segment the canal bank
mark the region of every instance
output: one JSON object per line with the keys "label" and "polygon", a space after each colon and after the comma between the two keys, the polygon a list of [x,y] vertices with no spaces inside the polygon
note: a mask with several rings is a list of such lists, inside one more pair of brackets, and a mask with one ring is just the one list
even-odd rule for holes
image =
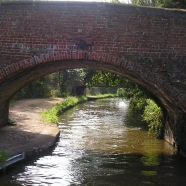
{"label": "canal bank", "polygon": [[59,130],[57,124],[44,122],[41,118],[39,114],[53,105],[62,102],[64,98],[41,98],[43,99],[38,99],[20,100],[10,104],[10,119],[16,121],[16,126],[6,126],[0,130],[0,151],[5,151],[8,155],[8,157],[15,157],[20,154],[24,154],[24,159],[28,159],[36,156],[40,154],[55,145],[56,141],[58,140],[59,134]]}
{"label": "canal bank", "polygon": [[[63,104],[64,98],[37,98],[35,99],[19,100],[10,104],[10,109],[9,118],[17,123],[15,126],[6,126],[0,130],[0,141],[1,139],[0,148],[0,152],[5,152],[8,156],[8,160],[4,165],[0,166],[0,169],[7,166],[11,165],[19,161],[23,160],[27,160],[42,154],[44,152],[54,146],[59,138],[60,132],[58,126],[53,122],[48,122],[44,121],[40,114],[53,106],[59,104]],[[77,103],[85,102],[81,98]],[[87,97],[88,102],[93,99],[88,97]],[[94,100],[100,98],[94,97]],[[105,95],[106,98],[109,95]],[[67,106],[65,110],[69,107]]]}

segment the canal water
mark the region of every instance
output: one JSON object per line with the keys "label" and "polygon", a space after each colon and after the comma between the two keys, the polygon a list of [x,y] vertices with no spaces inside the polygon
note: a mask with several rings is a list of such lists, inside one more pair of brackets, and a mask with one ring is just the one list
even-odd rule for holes
{"label": "canal water", "polygon": [[65,112],[60,118],[60,123],[59,127],[61,132],[59,141],[53,151],[24,165],[21,165],[4,176],[0,176],[0,186],[16,186],[20,185],[29,186],[118,186],[148,186],[152,185],[165,186],[182,186],[186,185],[186,159],[176,155],[175,149],[165,141],[156,139],[148,133],[139,115],[128,108],[128,102],[119,98],[114,98],[110,99],[104,99],[88,102],[77,106]]}

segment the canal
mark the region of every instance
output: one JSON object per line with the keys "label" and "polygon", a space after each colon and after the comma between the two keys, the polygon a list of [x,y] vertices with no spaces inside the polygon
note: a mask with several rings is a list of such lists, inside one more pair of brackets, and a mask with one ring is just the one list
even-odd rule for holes
{"label": "canal", "polygon": [[60,118],[60,123],[59,127],[61,132],[59,141],[53,151],[24,165],[20,165],[5,175],[0,177],[0,185],[5,186],[16,186],[20,185],[29,186],[115,186],[144,186],[148,185],[169,186],[181,186],[186,184],[186,162],[185,158],[176,155],[175,150],[172,146],[163,140],[155,139],[152,135],[148,134],[147,130],[138,114],[128,108],[128,102],[119,98],[113,98],[111,99],[102,99],[81,104],[65,112]]}

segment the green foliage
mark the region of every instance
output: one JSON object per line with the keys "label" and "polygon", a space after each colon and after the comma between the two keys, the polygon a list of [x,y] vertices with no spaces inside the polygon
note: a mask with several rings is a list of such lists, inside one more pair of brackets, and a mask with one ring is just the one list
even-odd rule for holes
{"label": "green foliage", "polygon": [[16,121],[9,119],[8,120],[8,125],[13,126],[17,125]]}
{"label": "green foliage", "polygon": [[144,107],[145,107],[147,103],[146,102],[147,96],[149,93],[147,90],[142,88],[142,87],[135,85],[129,88],[119,88],[117,91],[118,96],[123,97],[126,99],[129,99],[130,101],[129,107],[132,109],[134,109],[141,112],[142,113],[143,113]]}
{"label": "green foliage", "polygon": [[149,99],[147,99],[147,106],[146,104],[143,115],[144,122],[145,120],[148,124],[150,134],[151,133],[158,138],[162,138],[163,132],[163,112],[161,108],[159,107],[158,106],[153,100]]}
{"label": "green foliage", "polygon": [[158,6],[168,8],[176,8],[185,9],[186,7],[186,0],[157,0],[158,4]]}
{"label": "green foliage", "polygon": [[178,5],[176,4],[177,3],[172,0],[158,0],[158,4],[160,7],[171,8],[178,8]]}
{"label": "green foliage", "polygon": [[62,97],[60,96],[66,97],[72,94],[72,88],[73,84],[74,86],[76,85],[75,82],[81,82],[82,80],[83,74],[83,70],[79,69],[68,69],[70,70],[65,70],[53,73],[39,79],[29,84],[20,90],[14,97],[15,100],[20,99],[36,98],[49,97]]}
{"label": "green foliage", "polygon": [[39,79],[34,82],[31,83],[23,88],[18,92],[17,93],[14,97],[14,99],[18,100],[19,99],[37,98],[49,97],[51,96],[50,91],[49,83],[50,81],[49,76],[45,76],[47,77],[43,77]]}
{"label": "green foliage", "polygon": [[6,162],[8,158],[8,154],[4,151],[0,151],[0,162],[1,166],[3,166],[5,162]]}
{"label": "green foliage", "polygon": [[86,89],[86,94],[94,95],[103,94],[116,94],[118,87],[116,86],[108,87],[102,86],[104,87],[101,86],[99,87],[91,87]]}
{"label": "green foliage", "polygon": [[[118,95],[127,99],[130,99],[129,107],[132,109],[134,109],[140,112],[142,115],[143,120],[147,123],[150,134],[151,132],[155,137],[160,138],[164,137],[163,136],[163,112],[161,108],[153,101],[153,96],[146,90],[138,86],[134,87],[136,88],[121,88],[117,90]],[[151,100],[150,98],[151,96]]]}
{"label": "green foliage", "polygon": [[58,76],[58,83],[60,94],[61,96],[65,97],[69,95],[75,95],[75,92],[73,92],[72,88],[76,86],[76,84],[77,84],[83,81],[84,71],[81,69],[68,69],[70,70],[65,70],[57,72]]}
{"label": "green foliage", "polygon": [[131,3],[136,5],[143,6],[156,6],[157,5],[157,1],[155,0],[131,0]]}
{"label": "green foliage", "polygon": [[126,3],[125,0],[112,0],[109,2],[114,3],[120,3],[118,4],[122,3]]}
{"label": "green foliage", "polygon": [[67,109],[72,107],[78,104],[79,103],[80,103],[87,100],[87,98],[83,96],[79,97],[68,97],[63,101],[62,102],[55,105],[50,108],[46,111],[41,113],[41,117],[47,122],[57,122],[58,120],[58,115]]}
{"label": "green foliage", "polygon": [[141,113],[143,113],[144,109],[147,104],[146,102],[146,98],[140,97],[135,97],[130,100],[129,108],[131,108],[136,110],[140,112]]}
{"label": "green foliage", "polygon": [[50,93],[51,93],[51,97],[55,98],[56,97],[60,97],[61,95],[60,90],[51,90]]}
{"label": "green foliage", "polygon": [[100,98],[111,98],[118,97],[118,95],[116,94],[98,94],[95,96],[88,95],[91,97],[94,97],[99,99]]}
{"label": "green foliage", "polygon": [[128,83],[128,80],[127,80],[120,76],[116,74],[114,74],[107,72],[91,70],[85,70],[84,82],[88,87],[92,87],[100,85],[108,86],[125,85]]}
{"label": "green foliage", "polygon": [[77,85],[82,84],[81,82],[83,81],[84,71],[81,69],[68,69],[70,70],[65,70],[56,72],[48,75],[37,80],[29,84],[23,88],[15,95],[13,99],[17,100],[18,99],[23,99],[49,97],[62,97],[60,96],[66,97],[70,95],[72,95],[72,89],[76,87]]}
{"label": "green foliage", "polygon": [[121,97],[127,98],[128,96],[127,89],[125,88],[118,88],[117,90],[117,94],[120,98]]}
{"label": "green foliage", "polygon": [[149,6],[158,7],[173,8],[180,8],[185,9],[186,7],[186,0],[131,0],[131,3],[138,6]]}
{"label": "green foliage", "polygon": [[126,88],[119,88],[117,91],[117,95],[126,99],[129,99],[130,101],[129,107],[138,111],[141,113],[144,119],[147,123],[149,130],[150,133],[154,134],[157,138],[161,138],[163,133],[163,113],[160,107],[153,101],[154,97],[154,95],[148,91],[148,90],[125,79],[117,75],[113,75],[113,74],[106,72],[98,71],[94,71],[90,70],[92,71],[87,71],[85,78],[85,82],[86,82],[88,86],[90,86],[102,84],[109,86],[111,86],[119,84],[124,86]]}

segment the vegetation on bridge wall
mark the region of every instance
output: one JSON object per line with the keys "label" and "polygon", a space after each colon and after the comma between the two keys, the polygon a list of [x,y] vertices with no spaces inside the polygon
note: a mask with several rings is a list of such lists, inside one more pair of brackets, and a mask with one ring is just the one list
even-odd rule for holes
{"label": "vegetation on bridge wall", "polygon": [[163,138],[163,113],[161,108],[152,100],[151,99],[147,99],[146,102],[147,102],[147,106],[146,104],[142,117],[143,115],[143,119],[148,123],[149,131],[150,132],[156,136],[158,138]]}

